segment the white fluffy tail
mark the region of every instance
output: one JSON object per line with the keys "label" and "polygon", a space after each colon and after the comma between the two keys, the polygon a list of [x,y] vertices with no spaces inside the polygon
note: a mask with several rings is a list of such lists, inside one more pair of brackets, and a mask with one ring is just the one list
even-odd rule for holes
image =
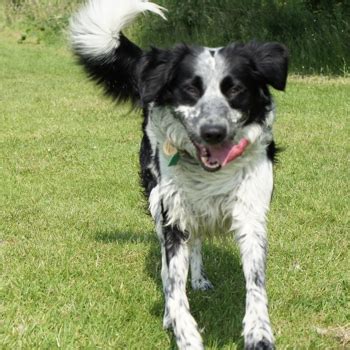
{"label": "white fluffy tail", "polygon": [[148,11],[155,13],[165,19],[164,11],[167,10],[158,5],[144,0],[89,0],[70,21],[71,41],[73,50],[80,56],[86,57],[90,59],[99,59],[103,58],[107,59],[120,44],[120,32],[141,13]]}

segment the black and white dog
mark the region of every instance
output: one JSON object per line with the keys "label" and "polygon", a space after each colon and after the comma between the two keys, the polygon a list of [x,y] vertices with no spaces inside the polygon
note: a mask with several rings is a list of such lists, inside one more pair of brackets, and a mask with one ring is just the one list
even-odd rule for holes
{"label": "black and white dog", "polygon": [[213,288],[202,267],[201,243],[207,234],[218,232],[234,233],[240,249],[246,283],[246,310],[243,324],[246,349],[274,349],[274,339],[270,324],[265,286],[265,265],[267,249],[266,218],[273,188],[273,163],[275,152],[272,130],[275,115],[273,103],[268,86],[284,91],[287,77],[288,55],[285,47],[277,43],[235,43],[219,48],[178,45],[171,49],[153,49],[144,52],[120,32],[139,14],[149,11],[164,17],[164,8],[144,0],[89,0],[71,20],[71,40],[73,49],[91,77],[118,101],[130,100],[143,109],[144,121],[140,157],[142,181],[161,245],[162,257],[161,274],[165,298],[164,328],[172,327],[179,349],[203,349],[203,342],[195,320],[191,315],[186,294],[187,273],[190,266],[192,287],[201,290]]}

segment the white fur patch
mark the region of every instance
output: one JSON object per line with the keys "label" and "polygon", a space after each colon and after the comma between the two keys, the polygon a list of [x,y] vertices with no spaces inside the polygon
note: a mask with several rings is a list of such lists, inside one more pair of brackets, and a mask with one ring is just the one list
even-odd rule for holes
{"label": "white fur patch", "polygon": [[110,53],[119,46],[119,41],[120,31],[130,24],[139,14],[148,11],[158,14],[165,19],[164,13],[165,9],[153,3],[140,0],[89,0],[71,20],[70,24],[71,38],[71,43],[74,51],[80,55],[95,58],[107,58]]}

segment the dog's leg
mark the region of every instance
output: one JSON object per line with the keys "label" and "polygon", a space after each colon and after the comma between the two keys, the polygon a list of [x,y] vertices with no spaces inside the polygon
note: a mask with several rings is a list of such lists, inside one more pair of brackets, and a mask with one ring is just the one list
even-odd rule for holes
{"label": "dog's leg", "polygon": [[186,294],[186,286],[189,264],[189,251],[187,243],[187,235],[179,230],[175,227],[164,227],[163,230],[165,241],[165,247],[166,259],[168,266],[168,280],[166,283],[165,293],[169,314],[179,349],[187,349],[195,350],[204,349],[199,331],[196,322],[190,313],[188,300]]}
{"label": "dog's leg", "polygon": [[272,183],[272,166],[270,162],[264,162],[253,172],[247,176],[241,187],[234,215],[236,221],[235,224],[236,238],[240,248],[241,256],[246,284],[246,306],[245,315],[243,323],[244,327],[245,349],[264,349],[269,350],[274,349],[274,340],[269,317],[267,295],[265,287],[265,272],[267,248],[266,215],[270,202],[273,184]]}
{"label": "dog's leg", "polygon": [[212,284],[208,279],[204,270],[201,251],[202,245],[202,240],[199,238],[195,238],[191,244],[190,262],[191,272],[191,282],[193,290],[206,290],[214,288]]}
{"label": "dog's leg", "polygon": [[163,329],[167,329],[171,328],[172,324],[172,322],[169,313],[168,301],[168,297],[167,290],[169,289],[168,284],[169,281],[168,276],[168,266],[166,257],[166,253],[164,236],[163,231],[162,222],[158,223],[157,224],[157,233],[160,241],[161,247],[162,262],[161,269],[161,275],[164,295],[165,297],[165,306],[163,320]]}
{"label": "dog's leg", "polygon": [[271,328],[268,310],[268,304],[265,286],[265,265],[267,246],[266,233],[264,225],[260,225],[256,222],[251,225],[244,225],[237,233],[237,238],[240,247],[242,259],[244,274],[246,282],[246,309],[243,323],[244,327],[245,349],[274,349],[274,340]]}
{"label": "dog's leg", "polygon": [[[167,329],[171,328],[171,319],[169,313],[167,293],[166,292],[168,288],[168,265],[166,255],[165,243],[164,226],[164,215],[162,212],[162,206],[159,194],[159,186],[157,185],[151,190],[149,198],[150,207],[150,211],[155,223],[157,235],[161,246],[161,255],[162,259],[161,270],[161,275],[164,295],[165,297],[165,305],[163,321],[163,328]],[[145,181],[146,185],[148,183]]]}

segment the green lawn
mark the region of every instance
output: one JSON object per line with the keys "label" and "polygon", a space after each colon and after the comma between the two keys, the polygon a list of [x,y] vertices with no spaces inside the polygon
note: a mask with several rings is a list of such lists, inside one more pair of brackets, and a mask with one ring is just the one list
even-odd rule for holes
{"label": "green lawn", "polygon": [[[63,49],[26,44],[18,45],[13,34],[1,32],[0,40],[0,349],[166,349],[175,347],[172,335],[162,330],[163,303],[160,278],[160,256],[152,222],[145,212],[137,176],[141,117],[130,112],[130,106],[116,107],[89,83],[68,52]],[[290,78],[287,92],[276,94],[279,114],[275,129],[277,142],[285,149],[276,168],[276,188],[269,218],[270,248],[268,270],[268,290],[272,320],[279,349],[338,349],[346,346],[350,331],[349,174],[350,79],[300,78]],[[205,257],[208,273],[216,288],[208,293],[188,291],[192,310],[203,332],[203,337],[208,349],[238,349],[242,348],[241,326],[244,310],[244,283],[237,249],[226,242],[214,241],[205,244]]]}

